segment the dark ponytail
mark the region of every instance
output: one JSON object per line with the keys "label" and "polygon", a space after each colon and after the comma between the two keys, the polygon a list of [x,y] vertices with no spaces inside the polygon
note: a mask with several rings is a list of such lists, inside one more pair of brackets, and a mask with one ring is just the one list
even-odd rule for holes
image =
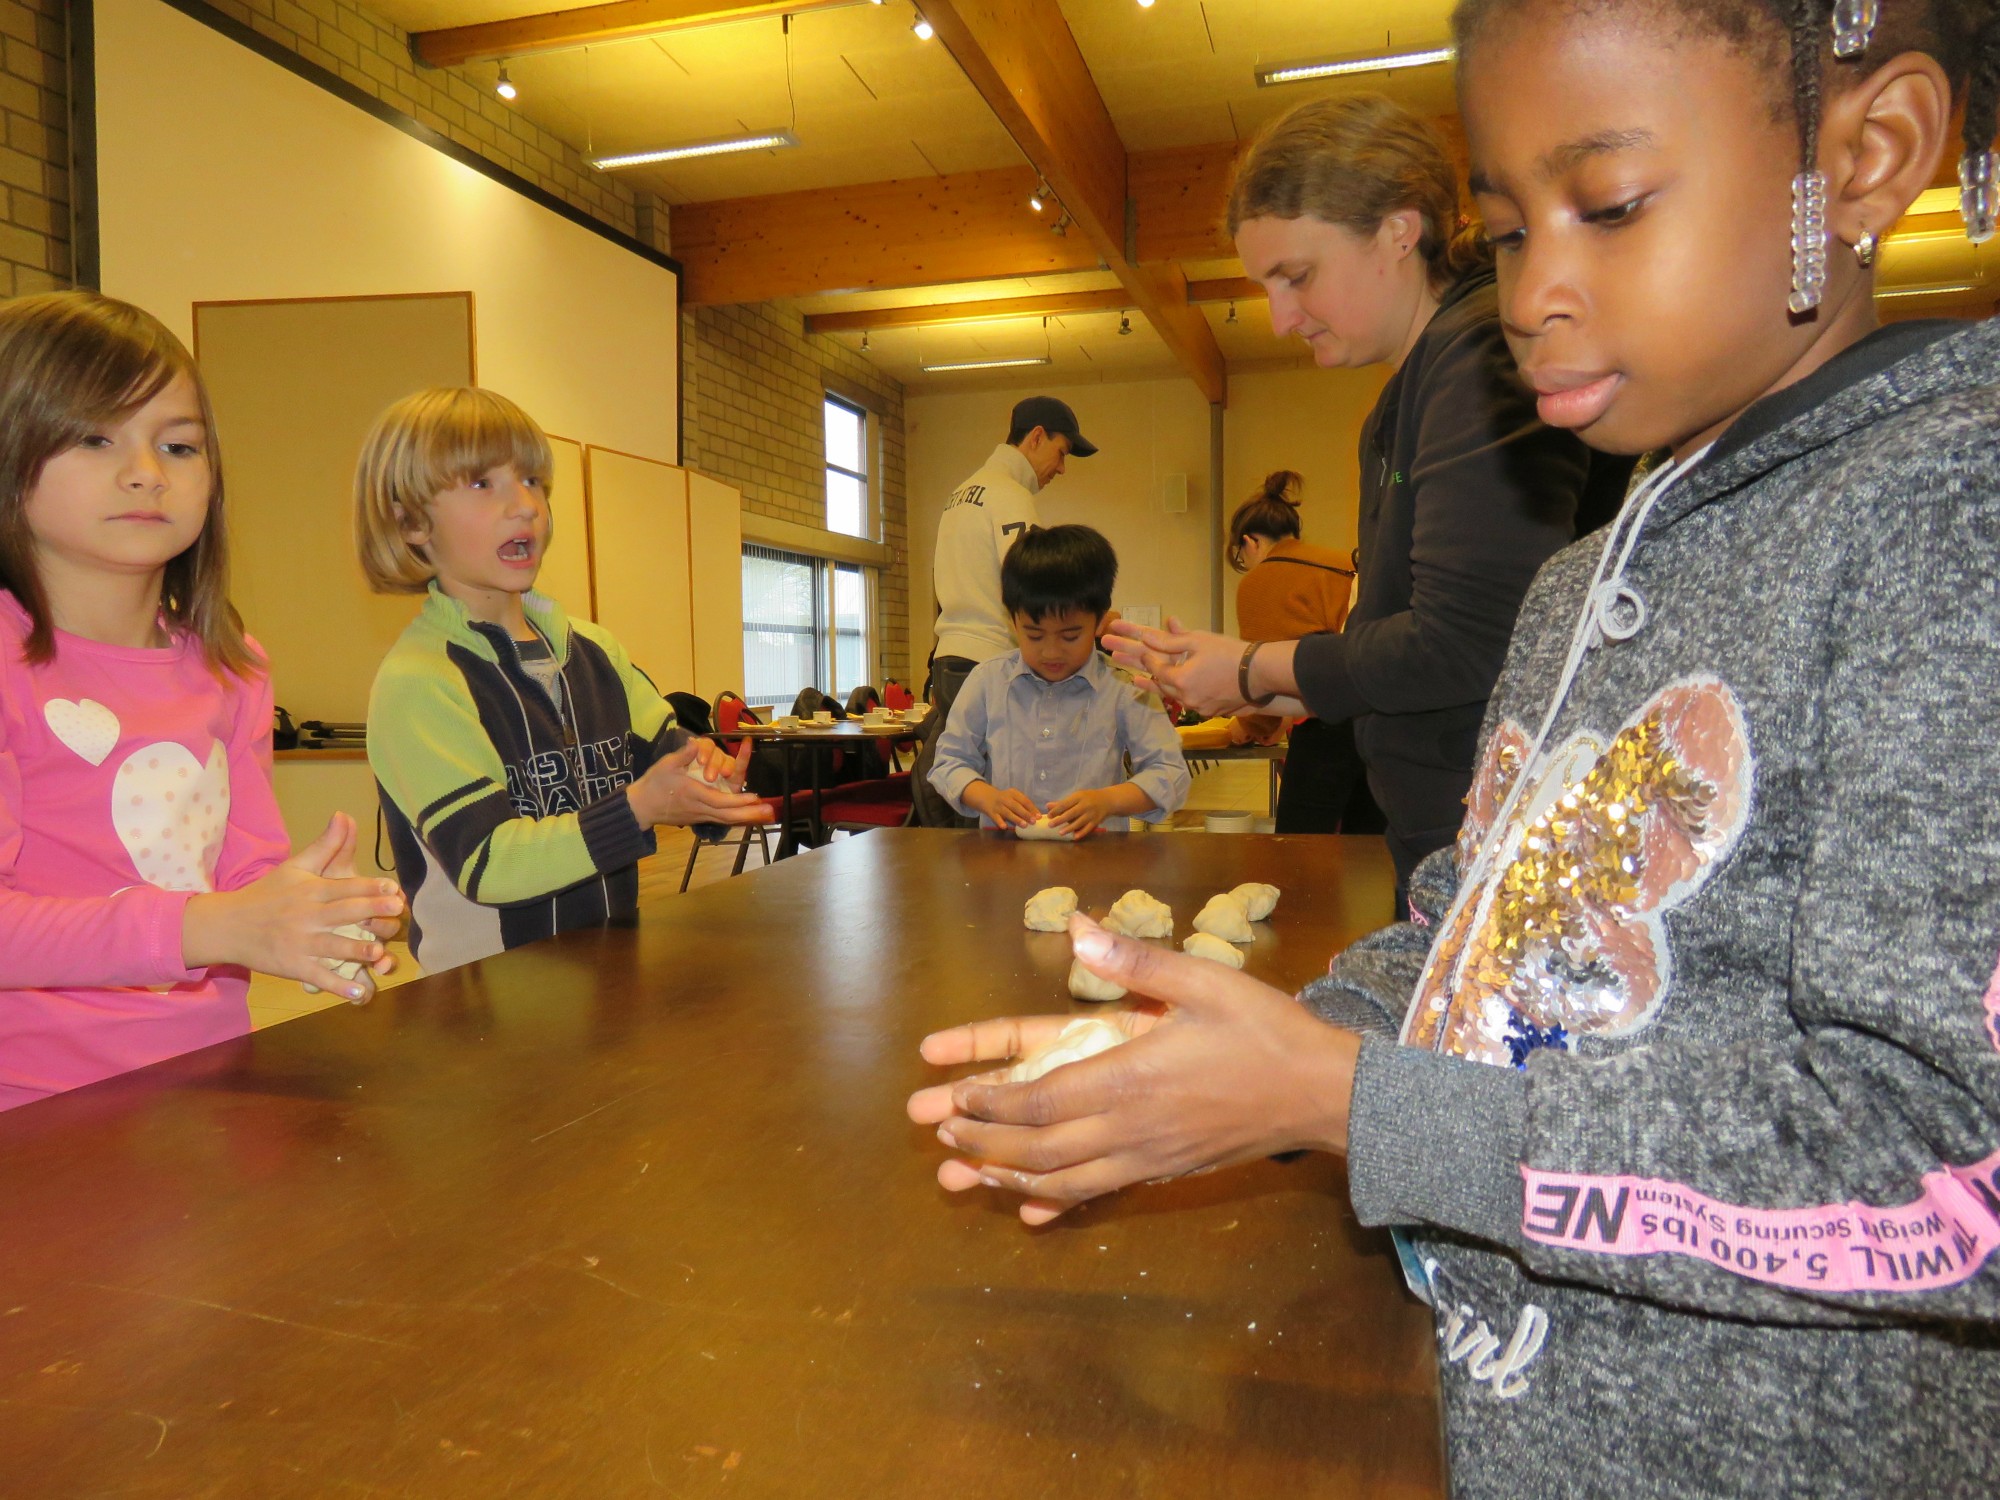
{"label": "dark ponytail", "polygon": [[1296,538],[1302,535],[1298,496],[1303,480],[1295,471],[1274,471],[1267,476],[1258,494],[1238,507],[1229,523],[1226,551],[1231,567],[1238,572],[1247,572],[1242,555],[1244,540],[1251,535],[1263,536],[1273,541]]}

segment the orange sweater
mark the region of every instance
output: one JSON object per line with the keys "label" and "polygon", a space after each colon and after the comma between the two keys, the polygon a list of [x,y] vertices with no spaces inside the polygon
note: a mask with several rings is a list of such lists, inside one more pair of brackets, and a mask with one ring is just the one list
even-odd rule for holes
{"label": "orange sweater", "polygon": [[[1342,630],[1350,602],[1353,571],[1347,560],[1331,550],[1292,537],[1278,542],[1264,560],[1243,577],[1238,586],[1237,613],[1239,635],[1246,640],[1294,640],[1311,633]],[[1273,716],[1258,716],[1243,723],[1250,736],[1261,740],[1273,736],[1284,721]]]}

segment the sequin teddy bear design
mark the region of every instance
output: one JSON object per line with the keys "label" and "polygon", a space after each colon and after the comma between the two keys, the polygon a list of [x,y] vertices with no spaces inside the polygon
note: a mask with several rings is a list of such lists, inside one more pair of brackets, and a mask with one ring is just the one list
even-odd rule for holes
{"label": "sequin teddy bear design", "polygon": [[1663,914],[1694,896],[1736,840],[1747,817],[1754,771],[1740,705],[1722,683],[1707,679],[1665,689],[1603,747],[1585,734],[1570,740],[1524,792],[1500,831],[1493,827],[1530,750],[1525,734],[1510,721],[1495,730],[1474,783],[1460,845],[1460,867],[1469,871],[1483,846],[1495,849],[1486,879],[1461,893],[1429,958],[1404,1027],[1404,1042],[1483,1062],[1520,1067],[1537,1047],[1572,1047],[1583,1033],[1622,1036],[1647,1024],[1670,989],[1671,960]]}
{"label": "sequin teddy bear design", "polygon": [[[209,892],[227,827],[231,799],[226,748],[213,740],[205,764],[179,742],[163,741],[140,746],[121,762],[113,778],[111,802],[112,824],[140,879],[167,890]],[[123,729],[116,715],[102,704],[87,698],[76,701],[53,699],[44,705],[44,719],[59,742],[94,766],[102,766],[117,747]]]}

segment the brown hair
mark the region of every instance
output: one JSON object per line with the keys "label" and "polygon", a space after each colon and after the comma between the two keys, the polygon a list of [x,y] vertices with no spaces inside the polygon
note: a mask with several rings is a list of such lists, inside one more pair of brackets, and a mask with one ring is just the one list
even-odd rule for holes
{"label": "brown hair", "polygon": [[205,523],[196,540],[166,564],[159,607],[170,627],[199,641],[210,668],[246,676],[263,668],[244,637],[240,618],[227,598],[227,545],[221,464],[212,404],[192,357],[177,337],[154,316],[136,307],[87,290],[32,295],[0,303],[0,584],[12,593],[32,621],[23,654],[30,664],[45,664],[55,657],[54,626],[39,575],[25,508],[48,462],[102,427],[122,422],[182,377],[192,385],[204,424],[211,481]]}
{"label": "brown hair", "polygon": [[467,482],[498,466],[511,465],[521,476],[541,479],[546,496],[552,489],[553,456],[546,433],[517,404],[496,392],[471,387],[428,389],[393,403],[379,418],[363,444],[355,479],[355,539],[362,570],[373,590],[380,593],[422,593],[437,572],[430,560],[404,538],[407,525],[428,526],[431,501],[442,491]]}
{"label": "brown hair", "polygon": [[1423,226],[1417,249],[1426,262],[1433,288],[1441,288],[1467,272],[1491,264],[1493,256],[1482,227],[1462,217],[1459,177],[1438,135],[1429,125],[1384,95],[1365,94],[1308,100],[1270,123],[1254,140],[1237,165],[1228,206],[1227,228],[1233,236],[1247,219],[1267,217],[1291,219],[1309,216],[1367,237],[1391,214],[1405,209],[1417,211]]}
{"label": "brown hair", "polygon": [[1267,476],[1258,494],[1238,507],[1229,523],[1226,553],[1231,567],[1238,572],[1247,572],[1241,549],[1248,536],[1259,535],[1275,541],[1302,536],[1298,494],[1303,480],[1295,471],[1274,471]]}

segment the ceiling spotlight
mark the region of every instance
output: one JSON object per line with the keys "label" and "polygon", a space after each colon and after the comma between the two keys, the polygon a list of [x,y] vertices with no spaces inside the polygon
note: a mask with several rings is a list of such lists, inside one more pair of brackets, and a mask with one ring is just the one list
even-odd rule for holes
{"label": "ceiling spotlight", "polygon": [[517,97],[518,90],[510,78],[506,64],[503,62],[500,66],[495,89],[498,96],[505,100],[512,101]]}
{"label": "ceiling spotlight", "polygon": [[928,41],[934,37],[934,29],[931,23],[919,12],[913,24],[912,29],[919,40]]}
{"label": "ceiling spotlight", "polygon": [[868,331],[864,330],[860,342],[860,351],[865,354],[869,352],[870,348],[870,336]]}
{"label": "ceiling spotlight", "polygon": [[1118,332],[1120,336],[1127,336],[1131,334],[1132,330],[1129,313],[1121,313],[1120,322]]}
{"label": "ceiling spotlight", "polygon": [[1048,198],[1053,196],[1045,178],[1038,178],[1037,186],[1030,195],[1029,202],[1032,210],[1037,213],[1043,212]]}
{"label": "ceiling spotlight", "polygon": [[1151,8],[1156,0],[1136,0],[1140,8]]}
{"label": "ceiling spotlight", "polygon": [[1066,236],[1072,218],[1066,209],[1051,226],[1051,232],[1058,236]]}
{"label": "ceiling spotlight", "polygon": [[1234,325],[1238,322],[1236,305],[1233,301],[1229,303],[1227,315],[1225,322],[1229,325]]}

